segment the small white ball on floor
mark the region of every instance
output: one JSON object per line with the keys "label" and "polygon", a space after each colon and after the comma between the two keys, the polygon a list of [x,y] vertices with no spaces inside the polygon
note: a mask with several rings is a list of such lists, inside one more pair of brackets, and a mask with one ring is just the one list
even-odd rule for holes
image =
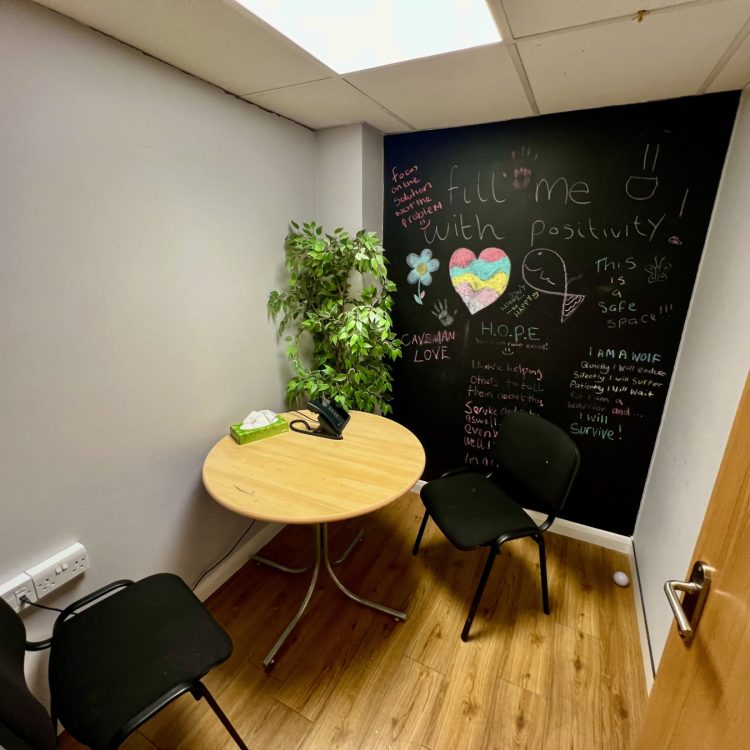
{"label": "small white ball on floor", "polygon": [[626,573],[620,571],[614,572],[613,578],[614,582],[619,586],[623,587],[627,587],[629,584],[629,579]]}

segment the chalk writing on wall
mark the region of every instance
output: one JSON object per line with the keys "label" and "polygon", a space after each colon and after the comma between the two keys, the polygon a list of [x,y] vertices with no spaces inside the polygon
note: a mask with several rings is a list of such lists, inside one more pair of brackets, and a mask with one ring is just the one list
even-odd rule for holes
{"label": "chalk writing on wall", "polygon": [[627,535],[632,531],[673,369],[738,101],[736,92],[693,98],[548,116],[487,125],[387,136],[385,143],[384,245],[392,267],[401,267],[393,316],[405,349],[395,371],[395,417],[417,433],[427,449],[427,479],[461,464],[491,469],[491,447],[507,411],[522,409],[542,414],[569,431],[583,454],[581,470],[564,517]]}

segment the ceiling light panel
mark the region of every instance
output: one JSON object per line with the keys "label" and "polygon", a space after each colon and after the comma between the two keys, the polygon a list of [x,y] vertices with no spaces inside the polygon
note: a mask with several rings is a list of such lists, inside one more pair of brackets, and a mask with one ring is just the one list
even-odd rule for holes
{"label": "ceiling light panel", "polygon": [[235,0],[241,5],[338,73],[342,74],[484,45],[501,41],[500,35],[485,0],[314,0]]}

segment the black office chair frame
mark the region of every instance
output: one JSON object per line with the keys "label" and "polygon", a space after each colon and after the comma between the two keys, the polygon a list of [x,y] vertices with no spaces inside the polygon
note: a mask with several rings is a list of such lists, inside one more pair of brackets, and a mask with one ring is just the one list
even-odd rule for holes
{"label": "black office chair frame", "polygon": [[[467,467],[447,472],[438,479],[424,485],[420,494],[426,509],[412,551],[416,556],[428,521],[432,515],[441,530],[455,547],[463,551],[489,547],[488,554],[460,638],[466,642],[495,560],[503,544],[516,539],[530,537],[538,545],[543,610],[546,615],[550,613],[544,533],[551,525],[565,504],[580,464],[580,454],[573,440],[563,430],[547,420],[527,412],[512,412],[503,419],[499,435],[491,450],[497,468],[486,474],[481,474]],[[506,511],[512,522],[495,535],[502,523],[492,517],[492,508],[482,508],[491,536],[483,539],[481,530],[475,528],[468,534],[457,528],[461,523],[460,512],[453,498],[447,501],[451,508],[446,510],[446,488],[450,484],[460,489],[490,493],[500,512]],[[546,518],[538,526],[522,507],[545,506]],[[477,520],[483,521],[481,512]]]}
{"label": "black office chair frame", "polygon": [[[157,574],[135,584],[129,580],[115,581],[83,597],[64,609],[55,621],[50,639],[24,643],[27,652],[51,648],[49,674],[51,701],[51,726],[56,729],[59,719],[76,739],[93,748],[109,750],[119,747],[130,734],[181,695],[188,692],[197,700],[204,698],[240,749],[249,749],[201,679],[212,668],[228,658],[232,649],[230,639],[181,579],[170,574]],[[127,597],[118,602],[118,594],[133,586],[132,598],[139,596],[138,586],[152,586],[152,593],[163,593],[170,603],[175,602],[184,618],[173,625],[179,630],[183,624],[195,624],[197,636],[187,634],[183,640],[184,651],[180,652],[178,645],[171,664],[165,664],[156,671],[164,675],[179,674],[183,676],[168,684],[161,695],[151,697],[140,705],[135,713],[120,724],[105,741],[93,742],[88,738],[97,735],[96,729],[86,725],[89,720],[76,705],[75,695],[64,705],[70,685],[76,685],[75,678],[70,678],[71,667],[85,650],[80,637],[65,626],[72,617],[75,622],[78,615],[88,618],[88,630],[96,634],[99,646],[108,639],[101,631],[126,611]],[[96,610],[103,606],[109,609],[109,619],[104,617],[100,627]],[[67,719],[84,728],[83,738],[65,724]],[[161,618],[164,614],[155,601],[152,608],[152,617]],[[157,652],[171,637],[171,633],[159,636],[161,642],[154,647]],[[96,655],[102,665],[106,661],[106,655],[100,652]],[[98,677],[97,667],[91,667],[89,677]],[[27,703],[35,699],[29,694],[20,698]],[[18,685],[23,674],[13,678]],[[135,620],[138,616],[137,610],[132,613]],[[94,683],[84,681],[84,687]],[[105,683],[101,692],[108,691]]]}

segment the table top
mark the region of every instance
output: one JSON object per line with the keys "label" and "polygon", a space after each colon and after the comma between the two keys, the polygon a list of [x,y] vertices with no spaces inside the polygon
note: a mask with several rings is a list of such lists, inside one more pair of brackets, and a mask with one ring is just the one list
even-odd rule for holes
{"label": "table top", "polygon": [[[233,512],[264,521],[305,524],[335,521],[363,515],[386,505],[408,491],[421,476],[425,463],[424,449],[417,438],[406,428],[392,420],[372,414],[354,411],[340,441],[301,434],[291,431],[240,446],[229,435],[218,441],[206,457],[203,468],[203,483],[212,498]],[[287,419],[298,418],[297,414],[284,414]]]}

